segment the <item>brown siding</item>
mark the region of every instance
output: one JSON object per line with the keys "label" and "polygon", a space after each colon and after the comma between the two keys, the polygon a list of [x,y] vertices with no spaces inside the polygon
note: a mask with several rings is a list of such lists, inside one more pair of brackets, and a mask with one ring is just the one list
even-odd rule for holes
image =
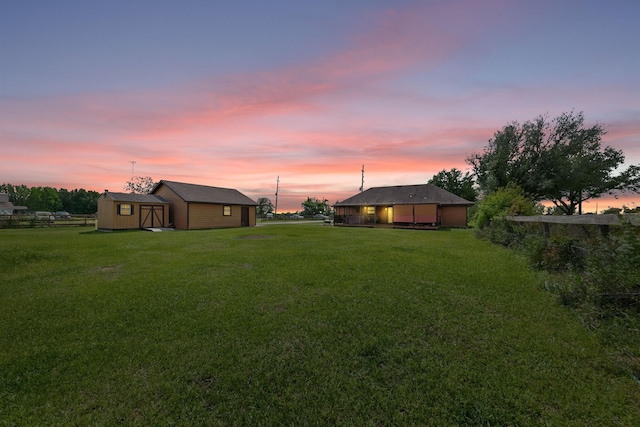
{"label": "brown siding", "polygon": [[441,206],[441,225],[445,227],[467,227],[467,206]]}
{"label": "brown siding", "polygon": [[[241,227],[241,216],[242,206],[238,205],[231,205],[231,216],[223,216],[223,204],[211,204],[191,203],[189,206],[189,229],[223,228],[232,227]],[[255,207],[249,213],[251,222],[251,212],[253,212],[253,221],[255,225]]]}
{"label": "brown siding", "polygon": [[393,214],[394,216],[393,222],[413,223],[413,205],[395,205]]}
{"label": "brown siding", "polygon": [[249,206],[249,226],[254,227],[252,226],[256,226],[256,210],[257,212],[256,206]]}
{"label": "brown siding", "polygon": [[154,193],[154,194],[163,198],[170,202],[169,215],[169,222],[173,224],[174,228],[179,229],[189,229],[188,218],[188,204],[174,192],[165,185],[160,185],[158,189]]}
{"label": "brown siding", "polygon": [[103,194],[98,200],[98,217],[97,219],[98,223],[97,225],[98,229],[111,230],[113,229],[113,217],[115,216],[113,211],[114,207],[114,203],[112,199]]}
{"label": "brown siding", "polygon": [[[156,206],[160,208],[164,206],[164,226],[167,226],[169,219],[168,214],[169,206],[165,204],[161,205],[135,202],[119,201],[115,201],[110,198],[103,195],[98,199],[98,229],[103,230],[113,230],[136,229],[140,228],[141,214],[141,206]],[[133,208],[133,215],[118,215],[118,206],[123,203],[131,204]]]}
{"label": "brown siding", "polygon": [[436,204],[423,204],[419,205],[414,205],[415,223],[437,223],[437,211],[438,209]]}
{"label": "brown siding", "polygon": [[[201,229],[216,228],[237,227],[241,227],[241,216],[242,210],[240,205],[232,205],[231,210],[231,216],[223,216],[223,204],[203,203],[188,203],[175,193],[166,185],[160,185],[154,192],[155,195],[162,197],[170,202],[169,216],[169,220],[176,229]],[[256,206],[249,206],[249,226],[255,226],[256,222],[255,216],[256,212]]]}

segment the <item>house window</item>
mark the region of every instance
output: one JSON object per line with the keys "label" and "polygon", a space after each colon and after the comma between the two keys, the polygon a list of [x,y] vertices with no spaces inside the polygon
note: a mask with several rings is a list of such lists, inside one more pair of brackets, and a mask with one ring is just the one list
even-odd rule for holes
{"label": "house window", "polygon": [[127,216],[133,215],[133,205],[128,203],[118,204],[118,215]]}
{"label": "house window", "polygon": [[224,205],[223,208],[223,216],[231,216],[231,206],[229,205]]}
{"label": "house window", "polygon": [[368,215],[374,215],[375,213],[375,207],[373,206],[369,206],[371,207],[365,207],[365,210]]}

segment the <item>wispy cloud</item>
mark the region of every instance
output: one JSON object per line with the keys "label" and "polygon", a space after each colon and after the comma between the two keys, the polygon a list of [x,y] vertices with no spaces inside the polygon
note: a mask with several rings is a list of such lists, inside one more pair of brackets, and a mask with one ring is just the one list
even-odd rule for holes
{"label": "wispy cloud", "polygon": [[[515,29],[519,16],[512,2],[483,3],[466,1],[422,3],[365,13],[351,37],[333,51],[302,61],[226,75],[211,75],[167,87],[123,92],[96,92],[26,99],[0,99],[0,136],[8,163],[3,168],[4,179],[16,183],[117,190],[131,174],[129,160],[136,160],[136,173],[159,179],[170,179],[239,188],[254,197],[272,194],[276,176],[282,176],[283,208],[297,210],[302,195],[341,199],[359,186],[361,164],[366,164],[366,186],[424,182],[441,169],[465,168],[464,157],[481,148],[497,129],[512,120],[526,120],[547,112],[554,114],[574,108],[582,109],[600,104],[636,106],[635,98],[623,85],[619,88],[606,84],[587,93],[583,87],[538,86],[524,82],[502,86],[476,80],[464,70],[456,70],[467,80],[446,88],[429,73],[449,67],[477,41],[505,22]],[[640,158],[637,146],[640,124],[635,112],[611,123],[607,142],[626,151],[629,159]]]}

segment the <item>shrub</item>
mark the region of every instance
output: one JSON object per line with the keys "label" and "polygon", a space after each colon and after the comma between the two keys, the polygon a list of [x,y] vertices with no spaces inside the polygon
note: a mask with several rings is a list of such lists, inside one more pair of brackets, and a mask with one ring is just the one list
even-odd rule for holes
{"label": "shrub", "polygon": [[542,255],[542,266],[546,269],[553,272],[572,271],[579,271],[583,269],[586,253],[584,249],[580,246],[578,241],[566,235],[553,235],[548,240],[544,248]]}
{"label": "shrub", "polygon": [[523,251],[533,268],[538,269],[543,269],[545,265],[544,257],[547,246],[545,239],[540,233],[528,232],[521,241],[521,246]]}
{"label": "shrub", "polygon": [[540,214],[543,210],[531,200],[525,196],[521,188],[514,186],[509,186],[498,190],[494,193],[487,196],[479,203],[474,217],[470,223],[476,227],[481,229],[490,225],[496,219],[516,215],[533,215]]}
{"label": "shrub", "polygon": [[619,230],[611,233],[607,236],[599,238],[591,251],[586,261],[585,272],[583,276],[583,282],[589,291],[598,295],[606,301],[615,296],[623,298],[625,294],[640,293],[640,229],[627,224],[621,226]]}

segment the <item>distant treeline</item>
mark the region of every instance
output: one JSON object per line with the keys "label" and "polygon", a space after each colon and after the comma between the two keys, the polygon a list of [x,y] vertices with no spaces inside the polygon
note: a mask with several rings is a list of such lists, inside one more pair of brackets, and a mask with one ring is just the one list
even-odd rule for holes
{"label": "distant treeline", "polygon": [[24,185],[15,186],[11,184],[2,184],[0,187],[0,193],[3,192],[9,194],[9,201],[16,206],[26,206],[29,211],[66,211],[72,214],[93,214],[97,212],[97,201],[100,196],[99,192],[82,189],[67,190],[62,188],[58,189],[51,187],[28,187]]}

